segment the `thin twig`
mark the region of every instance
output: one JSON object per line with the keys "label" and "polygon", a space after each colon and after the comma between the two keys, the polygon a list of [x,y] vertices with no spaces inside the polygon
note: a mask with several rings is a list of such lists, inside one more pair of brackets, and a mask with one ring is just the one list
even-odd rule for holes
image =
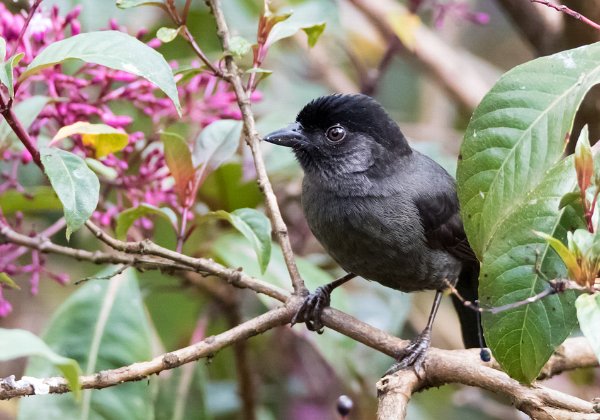
{"label": "thin twig", "polygon": [[11,49],[10,54],[9,52],[8,58],[14,55],[28,27],[35,12],[43,0],[35,0],[28,12],[26,19],[16,41]]}
{"label": "thin twig", "polygon": [[139,242],[126,242],[115,239],[94,224],[88,220],[85,224],[91,232],[100,240],[115,250],[130,254],[151,255],[157,256],[173,262],[177,264],[189,267],[196,271],[211,274],[224,279],[234,286],[242,288],[249,288],[258,293],[262,293],[284,303],[289,298],[289,293],[282,289],[261,280],[252,277],[240,270],[228,268],[210,259],[190,257],[162,247],[147,239]]}
{"label": "thin twig", "polygon": [[129,265],[124,265],[118,269],[114,272],[110,274],[103,276],[92,276],[81,279],[75,282],[74,285],[79,285],[85,282],[92,280],[109,280],[116,276],[117,276],[122,273],[126,270],[132,266]]}
{"label": "thin twig", "polygon": [[568,15],[576,19],[581,21],[597,30],[600,30],[600,24],[597,23],[578,12],[575,11],[568,7],[564,5],[558,5],[554,4],[547,0],[529,0],[533,3],[538,3],[546,6]]}
{"label": "thin twig", "polygon": [[[206,275],[213,275],[225,280],[230,284],[239,288],[249,288],[258,293],[264,294],[284,303],[290,295],[287,291],[258,279],[252,277],[238,270],[228,268],[208,259],[189,257],[157,246],[158,250],[155,256],[150,252],[144,252],[144,249],[153,250],[152,245],[136,243],[130,243],[129,247],[117,246],[116,252],[90,251],[63,246],[55,244],[45,237],[41,236],[32,237],[15,232],[8,225],[0,224],[0,244],[11,243],[40,251],[44,253],[50,253],[67,256],[78,261],[87,261],[97,264],[122,264],[142,270],[161,270],[166,272],[181,271],[189,271],[196,272]],[[139,250],[138,255],[134,252],[127,253],[123,249],[135,249]],[[101,230],[94,225],[93,229]],[[121,242],[113,239],[117,244]],[[110,237],[106,235],[105,239]]]}
{"label": "thin twig", "polygon": [[[250,101],[248,97],[236,63],[231,55],[225,55],[225,64],[228,73],[225,78],[232,86],[236,95],[238,104],[243,118],[246,141],[252,152],[257,173],[259,187],[264,194],[267,208],[277,240],[282,249],[284,258],[292,283],[295,293],[303,295],[307,293],[306,288],[297,268],[289,239],[287,227],[284,222],[280,212],[277,200],[267,174],[260,148],[260,138],[256,129]],[[217,26],[217,34],[221,40],[223,51],[229,51],[230,34],[219,0],[208,0],[208,4],[214,16]]]}

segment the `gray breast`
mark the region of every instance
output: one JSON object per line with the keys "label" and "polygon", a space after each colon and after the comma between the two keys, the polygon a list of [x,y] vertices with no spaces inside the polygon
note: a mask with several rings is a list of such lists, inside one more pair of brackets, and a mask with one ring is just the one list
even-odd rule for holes
{"label": "gray breast", "polygon": [[336,262],[345,270],[395,289],[407,292],[428,289],[439,289],[445,287],[444,278],[454,282],[460,271],[461,263],[448,253],[442,250],[432,250],[427,246],[416,207],[408,197],[386,196],[341,197],[332,191],[304,182],[302,201],[305,214],[311,231]]}

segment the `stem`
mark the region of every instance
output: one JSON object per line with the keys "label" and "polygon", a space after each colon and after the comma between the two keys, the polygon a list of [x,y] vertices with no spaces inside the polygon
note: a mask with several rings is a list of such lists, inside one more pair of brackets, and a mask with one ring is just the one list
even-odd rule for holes
{"label": "stem", "polygon": [[43,165],[41,161],[40,154],[31,138],[20,122],[17,118],[12,109],[10,100],[7,105],[0,95],[0,106],[2,116],[3,116],[8,124],[31,155],[37,166],[43,171],[44,169]]}
{"label": "stem", "polygon": [[186,0],[183,13],[183,18],[179,17],[175,6],[173,0],[168,0],[166,3],[166,9],[169,15],[176,25],[182,27],[183,37],[193,49],[195,53],[200,59],[210,70],[217,77],[223,78],[223,74],[222,71],[215,67],[204,53],[197,43],[186,25],[187,16],[189,12],[190,0]]}
{"label": "stem", "polygon": [[566,14],[572,17],[581,21],[595,29],[600,31],[600,24],[599,24],[584,16],[580,13],[575,11],[564,5],[556,5],[551,3],[547,0],[529,0],[533,3],[537,3],[542,4],[553,9]]}
{"label": "stem", "polygon": [[187,18],[188,16],[191,3],[191,0],[186,0],[182,14],[181,20],[183,25],[185,25],[187,21]]}
{"label": "stem", "polygon": [[9,52],[8,58],[14,55],[24,35],[33,16],[36,10],[39,6],[43,0],[35,0],[30,9],[27,16],[23,26],[20,32],[16,41],[11,49],[10,54]]}
{"label": "stem", "polygon": [[178,238],[176,250],[179,253],[181,253],[185,237],[186,237],[186,232],[187,218],[189,210],[189,206],[184,206],[182,213],[182,216],[179,233],[178,234]]}
{"label": "stem", "polygon": [[[226,79],[233,87],[242,116],[246,141],[252,153],[257,174],[257,182],[265,197],[266,206],[272,223],[275,236],[282,249],[284,258],[291,280],[295,294],[303,295],[307,294],[307,290],[298,270],[289,239],[287,226],[284,222],[271,184],[268,177],[260,148],[260,138],[256,129],[250,100],[243,85],[237,65],[231,55],[226,55],[225,60],[227,72]],[[217,33],[221,41],[224,52],[229,50],[230,34],[219,0],[207,0],[217,25]]]}
{"label": "stem", "polygon": [[187,26],[182,25],[184,38],[192,48],[196,54],[200,59],[210,70],[215,76],[222,78],[225,76],[222,71],[213,65],[206,55],[204,53],[195,40],[195,39],[189,30]]}

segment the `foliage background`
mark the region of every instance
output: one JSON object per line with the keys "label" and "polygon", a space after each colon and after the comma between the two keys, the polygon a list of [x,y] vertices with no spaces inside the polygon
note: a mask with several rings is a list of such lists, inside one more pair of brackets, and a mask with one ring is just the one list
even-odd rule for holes
{"label": "foliage background", "polygon": [[[276,329],[247,342],[248,364],[254,382],[259,419],[335,419],[335,401],[340,394],[350,394],[356,405],[351,418],[373,419],[376,405],[374,384],[392,360],[330,330],[320,337],[299,327]],[[299,13],[321,16],[327,23],[326,31],[316,47],[308,50],[303,32],[272,47],[264,66],[275,72],[259,86],[263,99],[255,106],[259,131],[263,134],[293,121],[298,110],[313,97],[337,91],[360,91],[361,74],[376,69],[389,44],[348,1],[285,1]],[[472,110],[460,105],[410,55],[398,52],[377,82],[374,95],[398,122],[415,147],[423,151],[454,173],[460,141]],[[196,333],[205,336],[225,330],[234,321],[261,313],[264,304],[251,292],[235,291],[235,307],[215,299],[213,293],[184,284],[180,279],[155,272],[138,274],[146,310],[153,322],[152,355],[187,345]],[[148,389],[155,387],[153,405],[155,418],[239,418],[241,403],[237,388],[234,348],[229,348],[214,356],[207,365],[203,361],[151,378]],[[299,205],[301,172],[289,151],[264,145],[265,157],[290,233],[294,250],[303,258],[301,268],[310,290],[341,273],[310,234]],[[489,14],[488,25],[476,25],[459,16],[449,15],[435,31],[457,49],[470,51],[496,67],[498,74],[535,56],[493,1],[472,1],[469,8]],[[333,306],[401,337],[411,337],[425,326],[432,297],[429,293],[408,296],[359,279],[333,294]],[[482,390],[447,385],[414,397],[408,419],[515,418],[521,414]],[[212,210],[262,206],[262,195],[248,175],[249,156],[245,148],[237,158],[212,173],[200,191],[200,200]],[[139,8],[121,11],[110,0],[46,0],[43,7],[59,4],[63,15],[77,5],[83,6],[80,18],[84,31],[106,28],[109,19],[115,19],[133,34],[140,28],[148,28],[151,34],[168,23],[157,8]],[[9,317],[0,320],[0,327],[26,329],[41,334],[59,305],[79,288],[71,283],[65,287],[43,280],[39,296],[31,297],[25,292],[6,292],[15,309]],[[190,254],[210,255],[232,267],[242,266],[249,274],[260,274],[250,245],[225,225],[212,224],[195,233],[183,251]],[[222,3],[233,32],[253,40],[262,2],[250,0],[230,0]],[[193,1],[188,25],[211,59],[221,54],[212,18],[201,1]],[[569,373],[551,380],[550,386],[588,400],[600,392],[598,372],[588,370]],[[447,298],[434,326],[432,346],[446,348],[461,348],[459,326]],[[56,256],[52,261],[59,270],[68,265],[72,280],[95,274],[97,267],[86,263],[76,264]],[[191,51],[180,38],[158,49],[167,59],[192,60]],[[283,262],[276,249],[264,279],[278,282],[287,277]],[[0,364],[0,377],[24,371],[25,360]],[[18,401],[0,402],[0,419],[16,417]],[[172,234],[164,226],[155,239],[160,244],[173,244]],[[83,246],[89,238],[87,231],[74,236],[75,245]],[[183,395],[177,391],[181,381],[190,381]],[[9,2],[8,6],[15,11],[23,4]],[[274,9],[285,4],[273,1]],[[178,403],[184,406],[181,412],[175,408]]]}

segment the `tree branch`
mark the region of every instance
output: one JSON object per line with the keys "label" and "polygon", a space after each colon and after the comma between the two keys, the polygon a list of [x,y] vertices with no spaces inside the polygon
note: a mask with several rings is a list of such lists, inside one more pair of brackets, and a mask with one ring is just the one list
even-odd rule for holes
{"label": "tree branch", "polygon": [[[251,150],[257,173],[259,187],[265,196],[265,201],[277,240],[282,249],[285,262],[296,294],[305,295],[307,291],[298,271],[289,239],[287,227],[284,222],[271,184],[268,177],[260,149],[260,138],[256,129],[254,117],[251,109],[251,105],[237,66],[231,55],[225,55],[225,63],[228,74],[224,77],[233,87],[242,116],[246,141]],[[224,53],[229,51],[230,33],[219,0],[208,0],[207,2],[214,16],[217,27],[217,34],[221,41]]]}
{"label": "tree branch", "polygon": [[[499,369],[494,362],[484,363],[479,359],[478,350],[444,350],[431,348],[425,360],[423,377],[416,382],[411,371],[403,371],[397,375],[409,375],[389,384],[381,383],[379,388],[382,392],[380,400],[385,399],[385,389],[394,391],[396,401],[408,401],[413,391],[419,391],[449,383],[459,383],[482,388],[510,397],[517,408],[536,418],[549,418],[550,414],[558,418],[572,418],[576,414],[583,419],[598,419],[592,403],[538,385],[526,386],[511,378]],[[155,358],[151,361],[138,363],[120,368],[82,377],[82,389],[92,388],[99,389],[129,381],[140,380],[148,376],[212,355],[220,349],[275,327],[287,324],[302,302],[302,297],[291,297],[285,306],[268,312],[214,337],[210,337],[194,345]],[[401,340],[335,309],[327,308],[323,318],[327,326],[364,344],[389,355],[395,355],[408,344],[408,340]],[[553,374],[580,367],[598,365],[591,348],[582,338],[567,340],[559,350],[559,355],[553,356],[548,363],[549,369]],[[8,378],[0,382],[0,400],[35,394],[31,383]],[[50,386],[50,393],[63,393],[69,391],[65,379],[56,377],[41,379],[41,383]],[[399,407],[393,401],[383,400],[387,407]],[[577,353],[577,357],[566,359],[565,354],[570,356]],[[397,393],[404,390],[403,396]]]}
{"label": "tree branch", "polygon": [[[255,336],[273,328],[288,323],[293,313],[293,307],[280,307],[215,336],[209,337],[193,345],[171,352],[156,357],[150,361],[136,363],[116,369],[101,371],[92,375],[82,376],[80,380],[82,389],[101,389],[117,385],[125,382],[138,381],[155,374],[207,357],[211,357],[220,350],[242,340]],[[14,376],[0,380],[0,400],[36,394],[33,386],[29,380],[14,381]],[[66,380],[61,377],[42,378],[36,383],[48,386],[50,394],[62,394],[70,391]]]}

